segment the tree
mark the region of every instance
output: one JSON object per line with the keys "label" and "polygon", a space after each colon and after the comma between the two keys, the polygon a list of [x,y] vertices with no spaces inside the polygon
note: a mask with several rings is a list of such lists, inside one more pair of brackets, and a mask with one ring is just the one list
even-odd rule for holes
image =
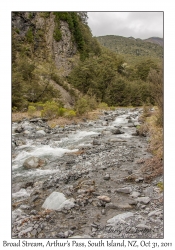
{"label": "tree", "polygon": [[141,62],[136,66],[137,70],[137,74],[140,79],[144,81],[146,81],[146,80],[151,69],[151,68],[153,69],[157,69],[157,65],[150,59],[147,59],[145,62],[145,60]]}

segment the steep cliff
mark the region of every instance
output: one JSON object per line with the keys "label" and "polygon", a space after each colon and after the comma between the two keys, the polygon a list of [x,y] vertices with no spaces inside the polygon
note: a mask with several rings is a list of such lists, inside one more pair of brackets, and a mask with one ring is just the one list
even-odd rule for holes
{"label": "steep cliff", "polygon": [[33,50],[33,56],[41,60],[46,60],[51,57],[54,61],[57,69],[60,70],[61,74],[65,76],[71,71],[72,67],[71,59],[76,55],[77,51],[77,47],[75,42],[73,42],[72,35],[69,29],[68,23],[64,21],[60,21],[60,29],[62,36],[60,41],[58,43],[53,37],[55,26],[55,20],[54,22],[55,17],[53,13],[48,13],[47,17],[45,13],[37,12],[32,13],[30,12],[20,12],[16,13],[12,13],[12,24],[13,30],[17,31],[18,37],[17,39],[25,42],[25,38],[30,43]]}
{"label": "steep cliff", "polygon": [[97,54],[99,49],[95,40],[92,36],[88,26],[82,22],[81,14],[73,12],[12,12],[12,69],[12,104],[18,108],[26,107],[28,102],[44,101],[55,98],[60,100],[64,105],[68,106],[73,105],[77,90],[75,90],[66,82],[66,78],[77,63],[84,58],[86,58],[93,47]]}

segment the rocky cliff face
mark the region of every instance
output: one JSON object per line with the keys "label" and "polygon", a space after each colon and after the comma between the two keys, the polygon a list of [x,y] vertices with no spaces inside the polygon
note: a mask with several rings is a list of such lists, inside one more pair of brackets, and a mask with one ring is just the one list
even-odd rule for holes
{"label": "rocky cliff face", "polygon": [[[40,91],[37,95],[47,90],[45,87],[46,82],[48,82],[50,86],[54,88],[54,92],[59,92],[60,94],[59,100],[63,103],[65,107],[72,107],[74,102],[74,97],[69,91],[73,88],[63,80],[64,84],[61,85],[61,80],[59,81],[59,77],[61,79],[67,76],[73,68],[76,61],[78,61],[79,55],[76,43],[70,30],[67,22],[60,20],[59,27],[61,34],[61,39],[57,42],[54,37],[54,33],[56,25],[55,20],[55,15],[51,12],[12,12],[12,56],[13,68],[18,67],[19,62],[23,59],[22,66],[24,65],[26,70],[30,70],[30,64],[34,64],[34,69],[32,74],[29,75],[34,74],[38,85],[43,86]],[[30,86],[33,80],[33,79],[27,82],[23,81],[21,85]],[[51,76],[57,75],[57,81]]]}
{"label": "rocky cliff face", "polygon": [[45,38],[47,49],[51,55],[55,62],[56,67],[60,70],[60,74],[65,76],[69,74],[72,68],[71,60],[70,60],[77,52],[76,44],[72,42],[72,36],[67,23],[68,22],[60,21],[60,27],[62,35],[62,39],[58,42],[53,38],[53,34],[55,26],[54,17],[55,16],[51,13],[49,18],[45,18],[41,17],[39,13],[35,16],[36,29],[40,29],[45,30]]}
{"label": "rocky cliff face", "polygon": [[61,76],[65,76],[69,74],[72,68],[72,58],[76,55],[77,51],[77,46],[73,41],[72,36],[68,24],[64,21],[60,21],[60,28],[62,36],[59,42],[55,41],[53,36],[55,25],[54,19],[55,17],[52,12],[46,17],[40,12],[13,12],[12,15],[12,27],[17,31],[18,35],[18,40],[23,41],[26,36],[31,34],[31,38],[33,41],[32,47],[34,55],[41,60],[46,60],[50,57],[54,62],[56,67],[59,71]]}

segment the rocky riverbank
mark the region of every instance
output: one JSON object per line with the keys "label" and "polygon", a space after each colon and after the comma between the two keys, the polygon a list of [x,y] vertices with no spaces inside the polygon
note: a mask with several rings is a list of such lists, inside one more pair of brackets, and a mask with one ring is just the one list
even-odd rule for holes
{"label": "rocky riverbank", "polygon": [[145,180],[142,170],[143,163],[152,156],[147,150],[148,144],[146,136],[137,136],[138,116],[142,113],[142,109],[129,109],[125,108],[112,111],[104,111],[98,120],[82,122],[78,124],[71,124],[63,127],[57,126],[51,129],[45,120],[40,118],[23,120],[12,124],[12,238],[163,238],[163,194],[157,184],[163,180],[162,175],[149,182]]}

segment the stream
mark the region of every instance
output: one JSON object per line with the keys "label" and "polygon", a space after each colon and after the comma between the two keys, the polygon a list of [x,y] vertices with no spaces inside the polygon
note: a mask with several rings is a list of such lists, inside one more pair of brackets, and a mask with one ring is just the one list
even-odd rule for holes
{"label": "stream", "polygon": [[[142,112],[142,108],[120,108],[113,111],[102,111],[98,119],[94,121],[84,121],[78,124],[74,123],[63,127],[59,126],[50,129],[45,120],[40,118],[26,119],[12,123],[12,238],[144,238],[163,238],[163,204],[159,202],[163,195],[157,187],[157,183],[163,179],[160,177],[150,183],[145,182],[141,171],[142,163],[153,156],[148,151],[148,137],[138,136],[136,128],[140,124],[138,119]],[[127,181],[127,176],[134,176],[134,180]]]}

